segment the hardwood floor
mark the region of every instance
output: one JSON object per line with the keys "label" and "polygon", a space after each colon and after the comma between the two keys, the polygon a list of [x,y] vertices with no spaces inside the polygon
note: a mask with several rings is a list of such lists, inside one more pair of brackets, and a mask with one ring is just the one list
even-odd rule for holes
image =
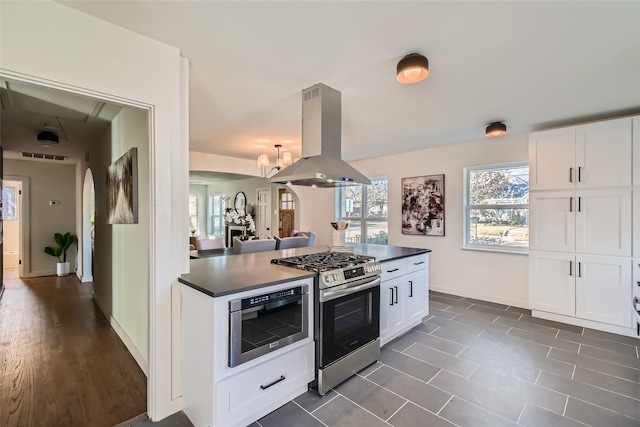
{"label": "hardwood floor", "polygon": [[92,299],[93,286],[89,283],[82,284],[74,275],[63,277],[56,276],[19,280],[5,280],[5,291],[0,302],[0,426],[112,426],[146,412],[146,377]]}

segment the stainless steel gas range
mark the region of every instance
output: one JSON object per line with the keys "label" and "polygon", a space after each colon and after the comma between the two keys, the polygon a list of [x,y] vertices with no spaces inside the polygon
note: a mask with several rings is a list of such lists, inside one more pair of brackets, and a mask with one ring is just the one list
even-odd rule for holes
{"label": "stainless steel gas range", "polygon": [[316,378],[310,387],[322,395],[360,370],[377,360],[380,353],[379,326],[380,304],[380,281],[381,267],[374,257],[338,252],[325,252],[271,260],[271,263],[318,272],[314,289],[315,315],[314,325],[316,345]]}

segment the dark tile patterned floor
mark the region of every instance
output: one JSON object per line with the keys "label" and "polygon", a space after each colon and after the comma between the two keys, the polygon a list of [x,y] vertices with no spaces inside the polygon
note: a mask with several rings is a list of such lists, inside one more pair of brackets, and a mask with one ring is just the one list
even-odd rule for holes
{"label": "dark tile patterned floor", "polygon": [[597,427],[640,427],[640,340],[531,317],[530,311],[472,299],[430,292],[430,315],[416,328],[382,348],[381,359],[322,397],[310,392],[304,394],[254,423],[250,427],[296,426],[307,427],[325,426],[374,427],[380,426],[411,427],[422,426],[497,427],[501,426],[552,427],[590,426]]}

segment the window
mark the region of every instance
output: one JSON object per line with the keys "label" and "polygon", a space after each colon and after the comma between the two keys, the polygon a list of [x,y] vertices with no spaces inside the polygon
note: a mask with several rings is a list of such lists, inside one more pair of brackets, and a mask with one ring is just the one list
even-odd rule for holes
{"label": "window", "polygon": [[465,247],[525,252],[528,248],[529,236],[529,168],[527,162],[465,168]]}
{"label": "window", "polygon": [[286,191],[280,191],[280,209],[283,210],[295,210],[295,203],[293,199],[293,195],[290,193]]}
{"label": "window", "polygon": [[189,194],[189,210],[190,232],[192,235],[196,235],[198,231],[198,199],[197,195]]}
{"label": "window", "polygon": [[209,197],[209,230],[211,235],[216,236],[223,236],[225,232],[224,230],[225,224],[225,215],[226,211],[225,206],[224,194],[214,194]]}
{"label": "window", "polygon": [[17,220],[17,203],[16,188],[12,187],[2,187],[2,212],[3,220],[7,221],[10,220]]}
{"label": "window", "polygon": [[342,187],[338,187],[336,193],[337,217],[339,221],[345,221],[349,223],[346,233],[346,242],[384,244],[388,244],[388,180],[384,178],[371,179],[371,185],[354,185]]}

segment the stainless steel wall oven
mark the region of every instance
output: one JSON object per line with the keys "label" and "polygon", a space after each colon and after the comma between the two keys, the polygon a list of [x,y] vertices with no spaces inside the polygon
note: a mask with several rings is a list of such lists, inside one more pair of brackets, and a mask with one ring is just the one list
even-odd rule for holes
{"label": "stainless steel wall oven", "polygon": [[234,367],[303,339],[309,337],[308,322],[308,285],[303,285],[270,293],[229,301],[229,366]]}

